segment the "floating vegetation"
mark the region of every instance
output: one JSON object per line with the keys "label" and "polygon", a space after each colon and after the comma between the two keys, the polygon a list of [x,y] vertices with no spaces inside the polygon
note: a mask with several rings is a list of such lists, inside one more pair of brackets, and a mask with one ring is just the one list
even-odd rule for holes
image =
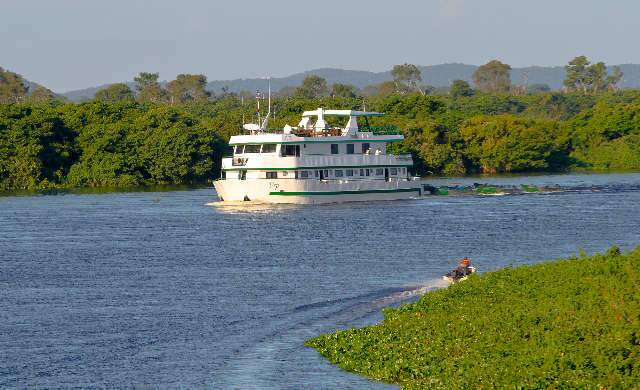
{"label": "floating vegetation", "polygon": [[620,389],[637,388],[640,378],[640,247],[627,254],[621,254],[619,248],[613,247],[605,254],[500,270],[482,275],[473,275],[465,282],[426,294],[418,302],[384,310],[384,319],[379,325],[327,334],[308,340],[306,345],[314,348],[331,362],[346,370],[386,382],[399,384],[405,388],[539,388],[567,388]]}

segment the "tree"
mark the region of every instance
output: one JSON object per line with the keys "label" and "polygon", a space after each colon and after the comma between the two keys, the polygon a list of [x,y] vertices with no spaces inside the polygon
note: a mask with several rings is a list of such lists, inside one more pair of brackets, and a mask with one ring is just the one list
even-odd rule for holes
{"label": "tree", "polygon": [[134,98],[133,92],[131,90],[126,84],[122,83],[116,83],[98,91],[95,95],[94,99],[103,102],[108,103],[112,103],[121,101],[126,100],[133,100]]}
{"label": "tree", "polygon": [[308,75],[303,81],[301,86],[296,89],[296,95],[300,97],[311,99],[327,96],[329,92],[326,80],[320,76],[314,75]]}
{"label": "tree", "polygon": [[582,90],[585,94],[589,86],[589,73],[588,69],[590,62],[586,56],[577,56],[565,66],[566,76],[563,83],[568,90],[571,91]]}
{"label": "tree", "polygon": [[6,104],[17,103],[24,99],[28,92],[28,88],[21,76],[17,74],[4,69],[0,66],[0,104]]}
{"label": "tree", "polygon": [[607,88],[611,90],[615,90],[617,88],[617,84],[621,81],[624,75],[620,67],[616,66],[614,66],[612,74],[611,73],[606,79],[606,84]]}
{"label": "tree", "polygon": [[179,74],[176,79],[168,83],[167,87],[171,103],[183,103],[193,101],[206,101],[211,96],[210,92],[206,90],[207,80],[206,76],[199,74]]}
{"label": "tree", "polygon": [[469,83],[463,80],[454,80],[451,85],[450,92],[451,96],[455,98],[473,96],[474,92]]}
{"label": "tree", "polygon": [[418,82],[422,81],[421,72],[416,65],[404,63],[404,64],[394,66],[391,72],[393,78],[396,85],[396,92],[403,93],[409,89],[413,89],[425,94],[418,86]]}
{"label": "tree", "polygon": [[332,97],[353,98],[357,97],[357,90],[355,86],[351,85],[344,84],[338,83],[333,83],[331,95]]}
{"label": "tree", "polygon": [[549,165],[549,159],[553,151],[553,144],[549,136],[549,126],[545,123],[540,123],[515,117],[511,115],[500,115],[498,116],[479,116],[466,120],[460,127],[460,133],[464,141],[466,156],[485,173],[507,172],[540,169],[546,169]]}
{"label": "tree", "polygon": [[591,64],[586,56],[579,56],[570,61],[566,67],[566,76],[564,82],[565,87],[570,91],[580,91],[586,94],[590,92],[594,94],[609,89],[615,89],[617,84],[622,78],[623,74],[619,67],[614,67],[612,74],[608,75],[606,64],[602,62]]}
{"label": "tree", "polygon": [[587,69],[588,79],[590,86],[591,91],[595,94],[605,89],[606,87],[607,70],[606,66],[603,62],[599,62],[592,65]]}
{"label": "tree", "polygon": [[50,90],[45,87],[41,86],[37,86],[30,94],[27,100],[34,103],[43,103],[50,102],[56,99],[56,95]]}
{"label": "tree", "polygon": [[136,84],[136,89],[138,93],[138,100],[142,102],[152,102],[156,103],[166,101],[166,92],[160,85],[158,81],[159,77],[158,73],[141,72],[138,76],[133,79]]}
{"label": "tree", "polygon": [[474,82],[478,88],[486,92],[507,92],[510,90],[511,82],[510,75],[511,67],[507,64],[505,64],[497,60],[493,60],[481,66],[474,72],[473,77]]}

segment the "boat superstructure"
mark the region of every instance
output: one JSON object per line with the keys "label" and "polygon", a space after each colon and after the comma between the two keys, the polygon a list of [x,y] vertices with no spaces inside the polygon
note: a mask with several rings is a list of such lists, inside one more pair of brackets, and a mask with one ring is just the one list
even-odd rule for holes
{"label": "boat superstructure", "polygon": [[[222,160],[221,179],[214,182],[219,199],[225,201],[252,201],[272,203],[299,203],[304,204],[355,201],[407,199],[422,196],[420,182],[409,176],[409,169],[413,164],[411,155],[396,155],[387,153],[387,144],[404,140],[402,134],[376,134],[368,128],[359,128],[358,119],[381,116],[381,113],[349,110],[330,110],[319,108],[312,111],[305,111],[297,127],[286,126],[280,131],[266,131],[267,116],[261,125],[253,124],[244,126],[246,134],[231,137],[229,144],[234,148],[233,156]],[[347,122],[345,127],[331,127],[326,120],[328,116],[346,117]]]}

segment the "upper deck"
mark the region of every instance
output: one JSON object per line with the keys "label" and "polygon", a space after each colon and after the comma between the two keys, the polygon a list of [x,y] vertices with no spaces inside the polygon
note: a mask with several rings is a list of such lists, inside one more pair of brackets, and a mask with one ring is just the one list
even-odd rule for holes
{"label": "upper deck", "polygon": [[[222,171],[241,170],[282,170],[308,168],[308,169],[339,167],[357,168],[368,167],[406,167],[412,165],[411,155],[398,155],[387,154],[387,143],[403,141],[404,137],[400,134],[375,134],[370,131],[359,131],[357,117],[381,116],[381,113],[346,110],[325,110],[320,108],[314,111],[305,111],[302,119],[297,127],[286,126],[281,131],[275,132],[267,131],[256,125],[244,126],[251,133],[231,137],[229,144],[235,148],[233,158],[225,158],[222,162]],[[324,119],[325,115],[349,116],[348,124],[343,128],[330,127]],[[317,117],[315,124],[311,119]]]}

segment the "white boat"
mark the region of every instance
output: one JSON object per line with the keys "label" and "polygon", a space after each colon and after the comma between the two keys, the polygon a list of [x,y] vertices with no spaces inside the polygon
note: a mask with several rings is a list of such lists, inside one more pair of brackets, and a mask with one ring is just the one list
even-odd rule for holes
{"label": "white boat", "polygon": [[454,284],[465,280],[472,274],[476,273],[476,268],[472,266],[468,266],[463,272],[457,272],[457,270],[454,270],[442,276],[442,279],[446,281],[450,284]]}
{"label": "white boat", "polygon": [[[286,126],[280,131],[267,131],[266,126],[269,114],[261,124],[244,124],[245,134],[231,137],[229,143],[234,149],[233,156],[222,160],[221,178],[213,183],[221,201],[229,202],[246,201],[273,203],[314,204],[340,202],[407,199],[421,197],[422,191],[419,178],[410,177],[409,170],[413,164],[411,155],[396,155],[387,153],[387,143],[403,141],[404,137],[400,134],[377,134],[369,128],[359,128],[358,118],[379,117],[382,113],[350,110],[327,110],[320,108],[312,111],[305,111],[297,127]],[[348,118],[345,128],[331,127],[326,120],[326,116],[340,116]]]}

